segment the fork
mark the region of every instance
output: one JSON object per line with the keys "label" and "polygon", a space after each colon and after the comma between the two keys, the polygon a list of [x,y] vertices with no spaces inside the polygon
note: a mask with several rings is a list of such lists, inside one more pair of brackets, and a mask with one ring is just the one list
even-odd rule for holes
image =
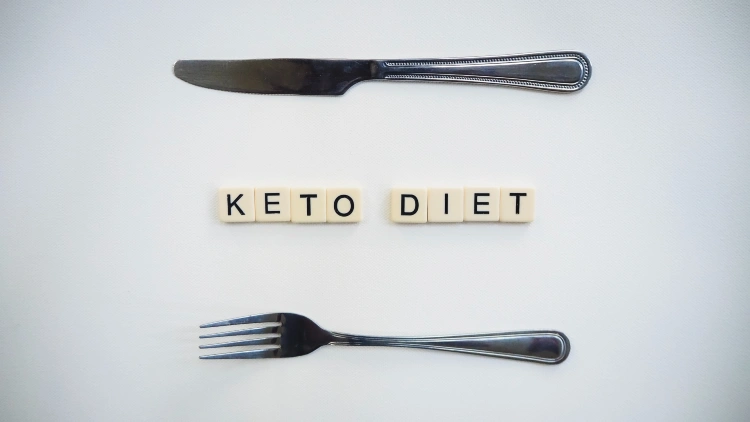
{"label": "fork", "polygon": [[323,329],[307,317],[292,313],[267,313],[228,319],[200,325],[204,328],[249,324],[256,324],[244,329],[201,335],[200,339],[245,335],[260,335],[253,338],[212,344],[200,345],[200,349],[255,345],[265,345],[271,347],[200,356],[200,359],[245,359],[294,357],[306,355],[325,345],[358,346],[389,346],[449,351],[550,364],[558,364],[566,359],[570,350],[569,340],[563,333],[556,331],[527,331],[444,336],[414,337],[381,337],[344,334]]}

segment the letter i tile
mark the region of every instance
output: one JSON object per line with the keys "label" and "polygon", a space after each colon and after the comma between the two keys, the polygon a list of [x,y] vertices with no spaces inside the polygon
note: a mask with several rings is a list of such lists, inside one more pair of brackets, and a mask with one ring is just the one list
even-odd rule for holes
{"label": "letter i tile", "polygon": [[435,222],[439,223],[450,222],[462,222],[464,218],[464,193],[462,188],[430,188],[428,192],[427,210],[428,216],[428,222]]}

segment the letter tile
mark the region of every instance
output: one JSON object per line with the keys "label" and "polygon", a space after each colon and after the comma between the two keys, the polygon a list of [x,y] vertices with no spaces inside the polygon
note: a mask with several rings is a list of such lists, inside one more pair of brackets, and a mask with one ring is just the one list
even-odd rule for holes
{"label": "letter tile", "polygon": [[240,222],[251,222],[255,221],[254,191],[253,187],[235,187],[233,188],[220,188],[218,192],[218,213],[220,221],[229,223]]}
{"label": "letter tile", "polygon": [[464,195],[463,188],[430,188],[428,191],[427,210],[428,216],[428,222],[462,222],[464,217]]}
{"label": "letter tile", "polygon": [[535,217],[535,189],[531,187],[524,187],[520,188],[500,188],[500,222],[519,222],[523,223],[532,222]]}
{"label": "letter tile", "polygon": [[400,223],[426,223],[428,213],[427,188],[394,188],[391,192],[391,218],[393,222]]}
{"label": "letter tile", "polygon": [[290,201],[291,203],[291,221],[294,223],[326,223],[326,188],[292,188]]}
{"label": "letter tile", "polygon": [[261,222],[289,222],[291,217],[290,206],[290,189],[287,187],[263,187],[255,189],[255,197],[256,221]]}
{"label": "letter tile", "polygon": [[354,223],[362,221],[362,189],[355,187],[350,188],[328,188],[326,191],[326,221],[329,223]]}
{"label": "letter tile", "polygon": [[499,209],[499,205],[500,189],[496,187],[464,187],[464,221],[470,222],[479,221],[499,221],[500,214]]}

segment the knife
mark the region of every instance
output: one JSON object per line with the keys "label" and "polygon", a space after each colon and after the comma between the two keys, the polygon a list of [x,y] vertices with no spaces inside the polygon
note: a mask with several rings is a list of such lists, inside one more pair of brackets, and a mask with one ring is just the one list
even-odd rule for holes
{"label": "knife", "polygon": [[583,53],[568,51],[553,52],[484,57],[424,59],[368,60],[322,59],[264,59],[242,60],[181,60],[176,62],[173,69],[176,77],[191,84],[207,88],[234,92],[264,94],[332,95],[341,95],[357,82],[369,80],[428,81],[469,83],[517,87],[560,92],[572,92],[582,89],[591,77],[591,66],[587,57]]}

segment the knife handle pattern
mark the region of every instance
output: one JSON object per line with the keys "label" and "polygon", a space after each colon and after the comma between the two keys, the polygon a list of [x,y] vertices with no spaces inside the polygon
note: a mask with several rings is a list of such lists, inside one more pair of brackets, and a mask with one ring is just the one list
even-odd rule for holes
{"label": "knife handle pattern", "polygon": [[476,83],[519,87],[562,92],[578,91],[586,85],[591,75],[591,66],[586,56],[578,52],[555,52],[486,57],[466,58],[378,60],[375,79]]}

